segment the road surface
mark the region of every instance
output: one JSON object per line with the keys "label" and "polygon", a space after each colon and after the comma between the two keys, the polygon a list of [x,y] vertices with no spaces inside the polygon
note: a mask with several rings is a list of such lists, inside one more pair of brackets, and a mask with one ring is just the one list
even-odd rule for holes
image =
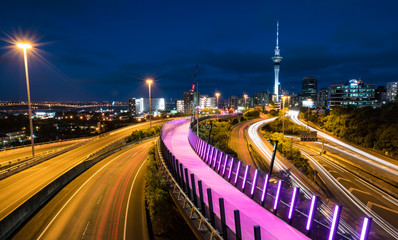
{"label": "road surface", "polygon": [[[327,134],[317,130],[311,127],[309,127],[311,131],[317,131],[318,137],[321,137],[339,146],[339,148],[344,149],[345,153],[355,157],[356,161],[355,164],[362,167],[373,174],[391,183],[396,186],[398,185],[398,162],[394,160],[389,160],[376,156],[358,148],[350,144],[346,143],[331,136]],[[298,119],[298,111],[289,111],[288,115],[294,123],[304,126],[306,125]]]}
{"label": "road surface", "polygon": [[[31,145],[27,147],[7,150],[5,151],[0,151],[0,166],[8,165],[10,161],[13,163],[18,161],[18,159],[23,160],[24,160],[28,159],[32,157],[32,150]],[[39,156],[48,152],[52,151],[69,146],[73,144],[81,142],[87,140],[87,138],[83,138],[85,139],[81,139],[66,141],[51,143],[35,146],[35,156]]]}
{"label": "road surface", "polygon": [[111,132],[84,145],[39,164],[11,176],[0,181],[0,219],[2,219],[24,202],[40,190],[65,172],[77,165],[86,159],[88,155],[96,151],[102,147],[116,140],[129,136],[133,130],[143,129],[148,127],[150,123],[142,123],[133,125]]}
{"label": "road surface", "polygon": [[244,133],[250,124],[254,123],[255,122],[260,120],[258,119],[253,119],[253,120],[241,122],[237,124],[233,127],[231,132],[230,135],[229,147],[235,151],[238,155],[238,159],[239,159],[245,163],[250,165],[254,167],[256,167],[256,165],[252,157],[248,148],[248,145],[245,139],[245,135]]}
{"label": "road surface", "polygon": [[64,188],[52,199],[31,219],[23,226],[13,239],[140,239],[145,240],[149,238],[146,220],[144,197],[145,180],[144,175],[147,162],[147,154],[149,147],[155,143],[153,139],[140,144],[131,146],[104,159],[92,167],[75,179]]}
{"label": "road surface", "polygon": [[361,219],[365,216],[371,216],[378,225],[373,225],[372,230],[376,232],[377,236],[372,237],[375,239],[387,239],[393,237],[397,238],[398,216],[398,200],[373,186],[369,183],[350,172],[345,169],[344,162],[341,167],[340,158],[343,156],[347,158],[351,156],[346,156],[341,152],[334,149],[332,151],[327,149],[328,155],[320,155],[320,146],[314,148],[315,143],[298,142],[293,145],[298,148],[305,157],[309,159],[313,168],[317,170],[319,175],[333,194],[335,199],[346,209],[350,212],[350,216],[346,216],[360,227]]}
{"label": "road surface", "polygon": [[[313,194],[316,194],[322,198],[324,203],[328,203],[328,200],[315,184],[310,180],[304,177],[300,171],[293,167],[291,163],[284,158],[277,154],[275,158],[274,169],[278,171],[290,171],[290,178],[293,186],[299,187],[307,199],[310,199]],[[259,131],[262,126],[271,122],[277,118],[272,118],[265,120],[259,121],[251,125],[248,130],[248,138],[256,148],[257,151],[265,160],[270,161],[272,154],[272,149],[265,143],[265,139],[259,135]],[[358,233],[359,229],[355,229],[349,224],[345,221],[340,221],[340,225],[339,230],[343,232],[348,233],[347,232],[357,237],[360,235]],[[329,202],[330,206],[323,204],[319,205],[323,214],[331,223],[333,212],[331,208],[336,204]]]}

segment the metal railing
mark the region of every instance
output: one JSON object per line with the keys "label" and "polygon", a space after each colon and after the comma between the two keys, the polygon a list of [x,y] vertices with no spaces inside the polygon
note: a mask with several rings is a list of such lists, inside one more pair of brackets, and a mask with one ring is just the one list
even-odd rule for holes
{"label": "metal railing", "polygon": [[177,200],[182,202],[182,208],[188,210],[190,219],[197,222],[197,231],[204,231],[208,232],[210,236],[207,237],[210,239],[223,239],[217,230],[213,228],[207,218],[204,217],[204,216],[191,200],[180,186],[178,182],[175,179],[173,175],[169,170],[166,163],[165,159],[162,153],[166,151],[165,146],[161,138],[159,138],[157,145],[157,156],[159,160],[160,171],[162,175],[165,179],[171,189],[172,193],[177,199]]}
{"label": "metal railing", "polygon": [[[223,152],[196,136],[190,127],[188,138],[190,145],[197,154],[206,164],[227,181],[256,202],[301,232],[313,239],[357,239],[359,235],[354,235],[337,228],[342,207],[338,205],[335,209],[340,209],[337,211],[335,210],[333,218],[329,227],[328,222],[319,206],[320,199],[315,194],[310,200],[300,195],[299,188],[289,187],[285,188],[282,180],[271,182],[270,178],[267,174],[244,163],[238,159],[234,158]],[[369,235],[369,225],[363,225],[365,231],[361,231],[361,234]],[[371,218],[365,218],[364,223],[370,223]],[[332,234],[332,238],[328,237]]]}

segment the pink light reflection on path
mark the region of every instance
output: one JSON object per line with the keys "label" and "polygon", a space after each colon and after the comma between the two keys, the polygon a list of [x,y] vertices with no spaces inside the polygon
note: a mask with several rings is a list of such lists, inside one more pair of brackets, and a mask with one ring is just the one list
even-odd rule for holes
{"label": "pink light reflection on path", "polygon": [[[179,121],[181,125],[173,129],[165,136],[163,136],[163,140],[166,145],[173,153],[179,161],[193,173],[195,174],[195,180],[200,179],[215,192],[219,195],[224,197],[224,199],[234,206],[238,206],[240,212],[248,217],[263,228],[269,233],[269,237],[273,236],[277,239],[286,239],[290,240],[309,239],[309,238],[274,215],[263,208],[251,199],[245,195],[217,174],[198,157],[191,147],[188,140],[189,124],[189,120]],[[233,215],[231,216],[226,216],[227,220],[227,224],[231,229],[235,229],[233,220]],[[246,222],[242,222],[242,234],[244,229],[253,229],[253,226],[243,226]],[[231,215],[234,209],[226,209],[226,214]],[[214,212],[219,216],[219,210]],[[266,235],[261,237],[266,240]],[[204,193],[207,189],[203,189]]]}

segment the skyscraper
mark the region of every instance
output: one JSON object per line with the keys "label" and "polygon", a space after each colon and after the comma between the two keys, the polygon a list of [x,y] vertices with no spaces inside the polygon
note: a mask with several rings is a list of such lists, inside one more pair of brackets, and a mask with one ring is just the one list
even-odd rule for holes
{"label": "skyscraper", "polygon": [[306,76],[308,77],[304,77],[302,83],[302,92],[303,96],[313,98],[314,101],[316,96],[317,90],[317,79],[316,77]]}
{"label": "skyscraper", "polygon": [[277,21],[277,30],[276,43],[275,54],[272,58],[272,59],[274,63],[275,83],[274,81],[274,93],[276,102],[279,102],[279,77],[280,63],[282,59],[281,55],[280,57],[280,52],[278,43],[279,31],[279,21]]}

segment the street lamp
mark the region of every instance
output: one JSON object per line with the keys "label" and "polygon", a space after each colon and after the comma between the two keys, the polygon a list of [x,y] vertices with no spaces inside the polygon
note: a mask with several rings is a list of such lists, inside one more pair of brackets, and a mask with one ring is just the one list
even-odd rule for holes
{"label": "street lamp", "polygon": [[307,98],[308,106],[308,113],[307,126],[308,132],[309,130],[309,124],[310,110],[310,105],[312,104],[312,100],[310,97],[308,100]]}
{"label": "street lamp", "polygon": [[147,79],[146,82],[148,83],[149,95],[149,107],[150,127],[151,129],[151,85],[153,81],[152,79]]}
{"label": "street lamp", "polygon": [[220,94],[221,93],[217,92],[214,94],[216,95],[217,103],[216,107],[217,115],[217,122],[218,120],[218,103]]}
{"label": "street lamp", "polygon": [[28,102],[28,107],[30,127],[30,134],[32,149],[32,155],[33,159],[35,155],[34,150],[34,145],[33,126],[32,114],[31,105],[30,93],[29,78],[28,70],[27,53],[26,49],[30,49],[33,47],[28,43],[16,43],[17,47],[23,49],[24,57],[25,71],[27,88]]}
{"label": "street lamp", "polygon": [[284,109],[285,99],[289,97],[286,96],[282,96],[282,113],[283,127],[283,136],[284,134]]}
{"label": "street lamp", "polygon": [[245,110],[247,108],[246,105],[246,100],[248,96],[247,94],[244,94],[244,99],[245,103],[244,101],[245,106]]}

